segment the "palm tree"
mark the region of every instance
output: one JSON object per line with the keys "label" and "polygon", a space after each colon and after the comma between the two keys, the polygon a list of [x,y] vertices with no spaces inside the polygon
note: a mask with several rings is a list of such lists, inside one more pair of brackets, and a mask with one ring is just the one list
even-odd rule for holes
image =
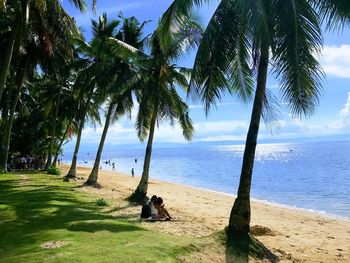
{"label": "palm tree", "polygon": [[[316,12],[321,11],[323,19],[327,19],[332,24],[339,21],[343,22],[349,18],[350,5],[348,1],[340,0],[296,1],[274,0],[259,1],[247,0],[222,0],[211,19],[205,32],[196,57],[190,91],[195,97],[199,97],[205,105],[206,111],[226,92],[237,94],[244,100],[249,99],[254,91],[254,82],[256,85],[252,113],[246,141],[238,193],[231,212],[228,228],[229,232],[249,233],[250,220],[250,192],[255,152],[261,117],[269,117],[270,102],[266,88],[267,75],[271,64],[270,71],[276,74],[279,80],[283,98],[286,102],[295,116],[309,116],[314,112],[317,105],[321,90],[322,70],[313,55],[320,51],[322,40],[320,25],[321,19]],[[163,36],[161,44],[166,46],[171,32],[180,28],[190,13],[192,7],[210,1],[198,0],[187,1],[181,0],[175,0],[163,16],[160,25],[160,30]],[[254,67],[249,67],[252,61]]]}
{"label": "palm tree", "polygon": [[[33,72],[36,66],[40,63],[41,69],[45,70],[51,58],[59,54],[64,54],[64,56],[72,56],[72,49],[71,40],[73,36],[79,35],[79,32],[75,25],[74,21],[68,16],[58,2],[54,0],[47,1],[39,3],[33,0],[29,1],[9,1],[14,12],[14,17],[18,17],[19,21],[13,20],[11,25],[12,29],[11,33],[16,32],[15,41],[12,48],[6,49],[3,59],[1,69],[0,78],[0,94],[5,89],[1,82],[6,83],[7,94],[12,94],[7,103],[12,107],[5,107],[2,111],[2,129],[0,149],[0,170],[6,172],[7,166],[7,159],[9,148],[11,131],[14,114],[11,109],[15,109],[22,90],[23,84],[27,76],[27,72],[24,73],[23,81],[16,82],[15,79],[20,79],[22,76],[16,76],[16,72],[22,72],[20,67],[24,66],[19,62],[25,57],[29,61],[25,64],[29,73]],[[7,64],[9,62],[11,74],[7,77],[8,73]],[[20,52],[25,51],[24,55]]]}
{"label": "palm tree", "polygon": [[100,95],[96,88],[96,84],[93,80],[89,79],[90,75],[86,75],[82,72],[75,83],[79,90],[79,94],[77,98],[78,104],[77,116],[78,122],[78,126],[77,137],[75,146],[72,160],[70,168],[67,174],[63,180],[66,181],[76,178],[76,169],[82,134],[83,129],[87,120],[90,119],[90,122],[100,122],[99,113],[98,111],[100,106],[101,102],[98,97]]}
{"label": "palm tree", "polygon": [[193,21],[189,21],[182,29],[172,35],[167,45],[162,47],[160,44],[159,31],[154,32],[149,42],[150,55],[148,55],[134,48],[116,41],[110,41],[115,47],[114,51],[119,55],[122,50],[129,49],[130,55],[135,57],[134,63],[139,65],[138,74],[141,78],[136,85],[140,88],[139,107],[136,124],[137,133],[141,141],[145,140],[148,137],[141,180],[134,193],[131,197],[131,200],[138,201],[142,201],[148,190],[149,169],[151,158],[152,148],[156,125],[168,120],[172,126],[178,121],[182,130],[185,139],[190,140],[193,134],[193,125],[188,113],[188,106],[177,93],[176,86],[187,88],[188,82],[187,78],[189,75],[190,70],[178,66],[173,63],[181,56],[185,54],[188,49],[194,47],[199,41],[201,30],[197,23]]}
{"label": "palm tree", "polygon": [[[50,70],[43,80],[40,84],[42,88],[43,98],[43,106],[49,114],[50,123],[49,128],[49,142],[46,165],[45,164],[45,169],[52,165],[55,166],[58,157],[52,163],[52,156],[59,151],[54,149],[57,144],[57,140],[62,130],[65,128],[67,134],[75,116],[74,115],[76,111],[76,101],[74,100],[73,85],[76,75],[73,70],[75,66],[71,58],[68,61],[67,58],[55,56],[50,62],[49,66]],[[63,140],[61,140],[61,144],[63,143],[65,136],[63,136]],[[67,120],[70,123],[67,127]]]}
{"label": "palm tree", "polygon": [[[46,34],[46,41],[50,41],[52,35],[48,32],[47,28],[40,23],[45,22],[49,24],[57,19],[63,29],[71,19],[68,15],[66,15],[59,1],[55,0],[44,1],[38,0],[26,0],[24,1],[14,0],[12,1],[2,1],[0,4],[0,12],[1,16],[7,17],[7,26],[11,29],[5,33],[8,40],[3,46],[4,50],[3,56],[0,57],[0,101],[5,87],[6,81],[13,58],[19,51],[23,41],[26,39],[27,30],[31,27],[35,27],[35,29],[41,31]],[[83,0],[73,0],[72,3],[82,11],[84,10],[86,5]],[[60,26],[51,24],[53,28],[57,30]],[[48,14],[52,14],[51,19],[49,19]],[[70,30],[71,26],[64,29]]]}
{"label": "palm tree", "polygon": [[[98,186],[97,182],[98,174],[102,152],[109,126],[112,121],[116,121],[121,116],[131,112],[133,104],[132,92],[134,88],[132,79],[137,72],[134,72],[131,65],[112,55],[113,56],[108,56],[113,59],[109,62],[110,66],[108,67],[115,71],[108,74],[111,78],[107,78],[107,86],[111,87],[111,93],[106,114],[106,119],[103,131],[97,152],[95,162],[92,170],[86,183],[86,185],[91,185]],[[137,19],[133,17],[129,18],[123,18],[123,26],[119,31],[115,38],[136,48],[142,50],[144,45],[145,39],[142,39],[142,32],[145,22],[140,25]],[[97,52],[101,52],[100,48]],[[104,78],[104,82],[106,82],[106,78]]]}
{"label": "palm tree", "polygon": [[[107,62],[110,61],[110,54],[106,48],[105,43],[108,37],[112,36],[115,29],[119,24],[119,21],[112,21],[110,24],[107,19],[107,15],[105,13],[101,16],[100,16],[98,21],[92,20],[93,38],[88,44],[80,38],[75,39],[83,56],[79,64],[83,65],[78,74],[77,83],[80,88],[80,94],[77,98],[82,98],[84,94],[88,94],[86,100],[80,104],[79,126],[77,136],[77,140],[70,169],[64,180],[76,177],[76,166],[82,133],[88,108],[93,109],[97,109],[106,97],[105,95],[106,89],[101,83],[106,84],[105,79],[110,77],[108,73],[110,73]],[[92,100],[94,100],[94,104],[92,104]]]}

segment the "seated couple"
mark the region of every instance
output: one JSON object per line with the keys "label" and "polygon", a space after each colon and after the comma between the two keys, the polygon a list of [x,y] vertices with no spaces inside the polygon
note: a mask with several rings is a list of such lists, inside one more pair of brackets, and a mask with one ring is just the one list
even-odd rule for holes
{"label": "seated couple", "polygon": [[163,200],[161,197],[157,197],[156,195],[153,195],[151,199],[143,206],[141,217],[145,218],[149,218],[153,220],[160,220],[162,219],[167,220],[171,220],[172,218],[168,212],[164,207]]}

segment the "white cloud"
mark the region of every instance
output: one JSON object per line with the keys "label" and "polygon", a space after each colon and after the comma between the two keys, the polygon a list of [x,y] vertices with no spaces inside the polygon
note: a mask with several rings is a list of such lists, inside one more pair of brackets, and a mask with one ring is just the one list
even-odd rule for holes
{"label": "white cloud", "polygon": [[[336,135],[348,133],[350,129],[350,91],[345,103],[341,110],[339,110],[338,117],[333,121],[326,123],[315,123],[308,119],[298,119],[287,113],[283,114],[283,119],[279,120],[280,129],[274,130],[273,135],[261,125],[259,139],[285,138],[312,137],[319,136]],[[245,140],[249,124],[249,120],[226,120],[224,121],[203,121],[194,123],[195,131],[193,141],[209,141],[238,140],[243,141]],[[134,106],[131,120],[122,119],[118,122],[110,126],[105,144],[127,144],[139,142],[134,126],[138,105]],[[179,125],[175,124],[173,127],[165,122],[156,128],[154,142],[169,142],[186,143]],[[92,128],[89,127],[84,129],[83,134],[82,143],[93,144],[98,144],[104,127]]]}
{"label": "white cloud", "polygon": [[323,49],[322,53],[323,57],[321,59],[321,63],[326,74],[342,78],[350,78],[350,45],[342,45],[340,46],[325,46]]}
{"label": "white cloud", "polygon": [[350,115],[350,91],[348,94],[348,98],[346,104],[345,104],[343,109],[340,111],[340,115],[344,118],[348,118]]}
{"label": "white cloud", "polygon": [[246,121],[234,120],[232,121],[213,121],[199,122],[194,125],[196,131],[202,133],[218,133],[238,131],[243,131],[247,130],[248,126],[248,122]]}

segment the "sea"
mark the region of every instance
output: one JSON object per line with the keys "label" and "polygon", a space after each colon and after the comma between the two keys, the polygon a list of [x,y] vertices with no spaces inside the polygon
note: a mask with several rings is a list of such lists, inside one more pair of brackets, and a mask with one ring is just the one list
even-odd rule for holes
{"label": "sea", "polygon": [[[257,147],[253,175],[251,193],[252,198],[266,202],[324,213],[328,215],[350,219],[350,141],[333,141],[331,142],[276,143],[270,144],[259,144]],[[194,145],[185,145],[166,147],[154,147],[150,167],[150,178],[236,195],[241,169],[244,145],[231,144],[223,145]],[[135,177],[140,176],[142,172],[145,149],[119,149],[116,145],[115,150],[103,152],[101,166],[104,170],[111,170],[114,162],[116,171],[131,175],[131,169],[135,170]],[[77,164],[85,166],[92,167],[94,160],[94,152],[82,151],[79,155]],[[72,157],[72,153],[65,153],[63,161],[69,163]]]}

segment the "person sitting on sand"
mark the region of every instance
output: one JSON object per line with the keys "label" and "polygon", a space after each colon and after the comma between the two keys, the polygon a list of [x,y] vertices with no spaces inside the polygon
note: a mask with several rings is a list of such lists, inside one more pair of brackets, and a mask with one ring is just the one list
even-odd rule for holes
{"label": "person sitting on sand", "polygon": [[149,205],[151,216],[152,218],[156,216],[158,214],[158,210],[155,207],[155,203],[157,200],[157,196],[155,195],[153,195],[149,201],[147,203],[148,207]]}
{"label": "person sitting on sand", "polygon": [[158,213],[154,217],[152,214],[152,218],[155,219],[162,219],[171,220],[172,218],[168,212],[164,207],[163,200],[161,197],[158,197],[155,203],[155,208],[156,208]]}

